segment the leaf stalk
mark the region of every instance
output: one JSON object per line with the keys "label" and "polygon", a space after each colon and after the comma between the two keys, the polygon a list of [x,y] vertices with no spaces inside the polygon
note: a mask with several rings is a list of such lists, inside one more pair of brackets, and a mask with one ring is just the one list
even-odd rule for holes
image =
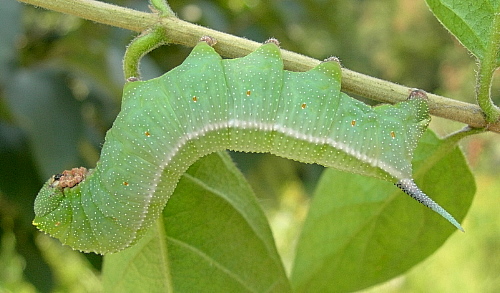
{"label": "leaf stalk", "polygon": [[477,76],[476,98],[478,104],[483,111],[487,122],[492,123],[497,122],[500,118],[500,109],[496,106],[494,104],[491,98],[491,86],[494,73],[499,64],[498,62],[500,43],[500,11],[494,14],[491,30],[492,31],[490,39],[487,43],[487,45],[484,56],[483,55],[479,62],[479,70]]}
{"label": "leaf stalk", "polygon": [[139,68],[140,60],[143,56],[160,46],[169,43],[166,37],[165,28],[161,26],[156,26],[155,28],[149,29],[142,33],[133,40],[129,45],[126,50],[123,62],[123,67],[125,79],[127,80],[131,78],[140,79],[140,73]]}

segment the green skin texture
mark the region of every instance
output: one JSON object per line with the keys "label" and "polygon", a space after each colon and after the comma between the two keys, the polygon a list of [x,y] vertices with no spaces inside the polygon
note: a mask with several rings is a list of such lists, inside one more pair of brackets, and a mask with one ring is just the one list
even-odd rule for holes
{"label": "green skin texture", "polygon": [[50,187],[50,180],[43,186],[35,201],[35,226],[77,250],[105,254],[119,251],[134,244],[158,218],[182,174],[199,158],[213,152],[226,149],[249,152],[265,152],[307,163],[317,163],[325,166],[391,181],[413,197],[442,215],[460,229],[460,225],[443,209],[429,198],[413,183],[411,161],[414,149],[430,120],[427,103],[424,99],[416,98],[394,105],[385,105],[372,108],[340,92],[341,69],[339,64],[332,61],[324,62],[308,72],[292,72],[284,70],[279,48],[274,43],[265,44],[246,57],[224,60],[205,42],[200,42],[181,65],[160,77],[146,81],[129,82],[125,85],[121,112],[106,136],[100,160],[84,181],[71,188]]}

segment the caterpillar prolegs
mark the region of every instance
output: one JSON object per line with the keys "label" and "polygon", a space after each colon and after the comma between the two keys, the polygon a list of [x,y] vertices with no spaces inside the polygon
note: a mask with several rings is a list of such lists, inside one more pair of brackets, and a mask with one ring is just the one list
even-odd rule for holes
{"label": "caterpillar prolegs", "polygon": [[119,251],[135,243],[159,216],[182,174],[199,158],[216,151],[227,149],[248,152],[265,152],[307,163],[317,163],[325,166],[391,181],[408,194],[444,217],[462,231],[460,224],[446,211],[422,192],[412,180],[411,158],[418,141],[430,121],[427,102],[419,91],[413,92],[408,100],[395,105],[369,106],[341,92],[341,67],[335,60],[325,61],[308,72],[291,72],[284,69],[279,47],[273,42],[268,42],[246,57],[223,60],[207,42],[208,38],[203,38],[195,47],[183,63],[160,77],[146,81],[129,81],[124,87],[121,111],[111,129],[107,132],[100,160],[94,170],[74,169],[54,176],[43,186],[35,201],[35,226],[75,249],[103,254]]}

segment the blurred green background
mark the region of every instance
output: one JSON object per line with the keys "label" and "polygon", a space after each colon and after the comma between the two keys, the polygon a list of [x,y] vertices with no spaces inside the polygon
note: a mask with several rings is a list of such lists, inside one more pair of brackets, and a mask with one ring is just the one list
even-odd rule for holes
{"label": "blurred green background", "polygon": [[[8,0],[2,2],[0,9],[0,171],[0,292],[99,292],[100,256],[79,254],[37,231],[32,224],[34,199],[43,182],[55,173],[76,166],[95,167],[106,130],[110,127],[119,110],[123,78],[121,62],[125,48],[134,33]],[[321,59],[334,55],[339,57],[345,67],[363,73],[467,102],[474,102],[475,61],[466,51],[435,19],[422,0],[273,0],[230,0],[226,1],[168,1],[180,18],[218,30],[257,41],[263,41],[270,37],[278,38],[283,48]],[[436,253],[404,275],[367,291],[372,292],[498,292],[500,288],[500,135],[487,133],[467,139],[461,143],[476,176],[478,191],[472,207],[463,225],[467,232],[454,234]],[[268,155],[233,154],[235,161],[247,176],[269,217],[279,250],[288,270],[294,246],[294,242],[307,211],[308,201],[322,168],[314,165],[305,165]],[[144,79],[157,76],[181,63],[191,49],[185,47],[173,45],[157,49],[141,62]],[[434,117],[431,128],[442,135],[461,128],[461,124]],[[108,2],[148,12],[146,0]],[[493,87],[494,100],[500,105],[500,83],[497,78]]]}

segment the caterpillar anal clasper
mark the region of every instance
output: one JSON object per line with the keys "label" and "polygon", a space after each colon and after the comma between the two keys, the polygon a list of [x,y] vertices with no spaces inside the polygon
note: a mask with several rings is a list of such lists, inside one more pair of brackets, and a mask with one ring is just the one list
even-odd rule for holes
{"label": "caterpillar anal clasper", "polygon": [[100,160],[95,168],[86,173],[82,180],[71,186],[59,184],[59,178],[53,177],[42,188],[35,201],[35,226],[77,250],[103,254],[119,251],[135,243],[158,218],[181,175],[199,158],[213,152],[226,149],[250,152],[265,152],[307,163],[315,163],[359,174],[376,177],[396,183],[402,190],[442,215],[458,228],[462,229],[454,218],[422,192],[412,180],[411,158],[418,141],[430,121],[427,100],[416,97],[398,104],[371,107],[340,92],[341,68],[336,61],[326,61],[307,72],[292,72],[284,70],[279,47],[273,42],[265,44],[246,57],[223,60],[210,45],[202,40],[182,64],[160,77],[146,81],[132,81],[125,84],[121,112],[106,136]]}

